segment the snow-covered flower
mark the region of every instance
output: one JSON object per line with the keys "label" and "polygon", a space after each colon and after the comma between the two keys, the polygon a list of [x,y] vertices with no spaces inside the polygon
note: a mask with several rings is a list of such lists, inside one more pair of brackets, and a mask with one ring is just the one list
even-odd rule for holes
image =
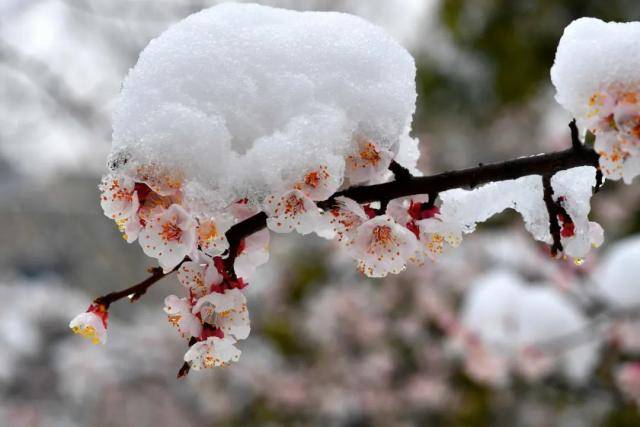
{"label": "snow-covered flower", "polygon": [[202,323],[199,318],[192,314],[192,307],[188,299],[184,298],[180,298],[174,295],[170,295],[165,298],[164,305],[164,310],[167,314],[169,323],[177,329],[183,338],[199,337],[202,331]]}
{"label": "snow-covered flower", "polygon": [[85,338],[90,339],[93,344],[105,344],[107,338],[108,312],[105,306],[101,304],[91,304],[86,312],[80,314],[73,319],[71,321],[69,325],[73,332],[78,334]]}
{"label": "snow-covered flower", "polygon": [[583,127],[596,135],[595,149],[600,156],[600,168],[607,179],[617,180],[623,178],[626,183],[631,183],[635,176],[640,175],[640,88],[638,84],[637,73],[640,51],[637,47],[640,40],[640,23],[608,23],[592,18],[582,18],[573,22],[566,28],[558,47],[554,66],[550,72],[557,91],[556,99],[576,117]]}
{"label": "snow-covered flower", "polygon": [[415,259],[418,247],[417,239],[414,234],[404,227],[400,226],[389,215],[380,215],[364,223],[358,227],[354,242],[350,249],[353,257],[358,260],[358,269],[369,277],[384,277],[389,273],[397,274],[403,270],[410,259]]}
{"label": "snow-covered flower", "polygon": [[295,189],[302,191],[306,195],[313,201],[319,201],[326,200],[335,193],[342,183],[344,172],[344,161],[340,160],[339,162],[334,162],[334,166],[331,170],[328,166],[322,165],[306,173],[301,181],[295,184]]}
{"label": "snow-covered flower", "polygon": [[353,153],[348,156],[346,160],[346,175],[352,184],[359,184],[373,179],[378,178],[386,172],[393,158],[393,153],[387,150],[382,149],[373,141],[363,136],[359,136],[355,138],[356,145]]}
{"label": "snow-covered flower", "polygon": [[208,338],[204,341],[197,342],[188,350],[184,356],[185,362],[189,363],[190,367],[195,370],[200,370],[220,366],[224,366],[239,359],[241,352],[233,345],[236,343],[235,339],[228,337],[221,338],[213,336]]}
{"label": "snow-covered flower", "polygon": [[291,190],[280,196],[269,196],[265,202],[265,212],[270,216],[267,220],[267,226],[273,231],[280,233],[287,233],[295,230],[301,234],[308,234],[314,231],[319,225],[321,221],[321,215],[315,203],[300,190]]}
{"label": "snow-covered flower", "polygon": [[177,265],[188,255],[194,251],[196,240],[196,225],[191,215],[184,210],[180,205],[173,204],[166,210],[149,219],[144,229],[139,236],[139,242],[144,252],[151,257],[157,258],[165,272],[170,271]]}
{"label": "snow-covered flower", "polygon": [[229,289],[222,292],[214,292],[199,299],[193,309],[194,313],[199,313],[203,321],[212,325],[220,329],[226,335],[232,335],[237,339],[246,339],[250,332],[250,322],[245,295],[238,289]]}

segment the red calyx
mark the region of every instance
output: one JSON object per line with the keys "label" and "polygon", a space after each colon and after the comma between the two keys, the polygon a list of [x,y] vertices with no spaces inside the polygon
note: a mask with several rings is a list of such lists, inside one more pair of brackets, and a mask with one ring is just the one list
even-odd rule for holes
{"label": "red calyx", "polygon": [[90,312],[96,314],[101,319],[103,324],[105,328],[107,328],[109,315],[108,311],[105,305],[101,304],[92,303],[87,310],[87,312]]}
{"label": "red calyx", "polygon": [[210,337],[217,337],[221,339],[224,338],[224,334],[222,330],[207,323],[205,323],[202,330],[201,334],[199,338],[200,341],[203,341]]}
{"label": "red calyx", "polygon": [[408,210],[409,215],[415,220],[419,220],[431,218],[440,213],[439,207],[435,206],[427,207],[427,204],[421,203],[416,203],[412,201]]}
{"label": "red calyx", "polygon": [[134,185],[134,191],[137,192],[139,202],[141,205],[145,202],[149,195],[152,191],[150,187],[143,183],[138,183],[137,181]]}

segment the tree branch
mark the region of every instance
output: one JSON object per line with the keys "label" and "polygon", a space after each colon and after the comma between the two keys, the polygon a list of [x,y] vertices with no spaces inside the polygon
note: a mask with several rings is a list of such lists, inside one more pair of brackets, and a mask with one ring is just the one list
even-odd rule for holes
{"label": "tree branch", "polygon": [[[318,207],[322,209],[329,209],[335,204],[335,198],[342,196],[350,198],[359,203],[369,203],[382,200],[392,200],[398,198],[421,194],[436,195],[441,192],[457,188],[471,188],[490,182],[510,180],[531,175],[546,175],[551,176],[559,171],[584,166],[598,167],[599,158],[596,152],[582,145],[564,151],[527,157],[455,171],[446,172],[426,177],[410,177],[401,181],[395,181],[374,185],[353,187],[337,193],[327,200],[318,203]],[[266,227],[267,215],[261,212],[252,217],[235,225],[228,230],[227,237],[231,247],[235,247],[242,239]]]}
{"label": "tree branch", "polygon": [[[571,148],[563,151],[520,158],[503,162],[490,164],[455,171],[451,171],[423,177],[413,177],[408,170],[395,162],[391,163],[390,168],[397,178],[393,181],[374,185],[352,187],[336,193],[328,199],[317,204],[320,209],[327,210],[334,206],[336,198],[340,196],[348,197],[361,204],[379,201],[386,202],[397,198],[428,193],[430,199],[428,204],[433,204],[438,194],[444,191],[457,188],[471,188],[490,182],[510,180],[532,175],[541,175],[550,188],[550,177],[559,171],[582,166],[591,166],[598,169],[599,157],[597,153],[583,144],[574,144]],[[260,212],[234,225],[226,232],[229,248],[225,262],[225,267],[230,275],[236,277],[233,266],[243,239],[265,228],[267,216],[264,212]],[[180,264],[172,272],[164,274],[160,268],[151,269],[152,275],[144,281],[127,289],[106,295],[94,301],[107,305],[132,294],[132,302],[144,294],[148,288],[167,275],[178,269]],[[549,212],[555,251],[563,249],[558,239],[560,232],[556,216]],[[557,205],[552,198],[552,190],[548,198],[545,190],[545,201],[549,209],[548,199],[552,202],[552,209],[554,213]],[[572,132],[572,140],[578,138],[574,121],[570,125]],[[556,218],[557,234],[551,218]]]}
{"label": "tree branch", "polygon": [[104,305],[107,310],[109,308],[110,304],[126,297],[130,297],[130,302],[135,302],[146,293],[149,288],[162,279],[167,276],[178,270],[181,264],[189,259],[185,258],[182,262],[171,271],[167,273],[164,273],[162,268],[158,267],[150,268],[149,271],[151,274],[148,278],[137,284],[120,291],[113,292],[95,299],[93,303]]}

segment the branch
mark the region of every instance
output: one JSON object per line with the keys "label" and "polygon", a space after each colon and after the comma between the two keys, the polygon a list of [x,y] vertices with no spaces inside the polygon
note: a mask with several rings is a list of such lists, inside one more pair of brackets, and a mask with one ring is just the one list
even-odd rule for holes
{"label": "branch", "polygon": [[135,302],[146,293],[149,288],[162,279],[167,276],[178,270],[178,268],[189,258],[185,258],[182,262],[171,271],[167,273],[164,273],[162,268],[158,267],[150,268],[149,271],[151,274],[148,278],[137,284],[120,291],[113,292],[95,299],[93,303],[104,305],[107,310],[109,308],[110,304],[126,297],[130,297],[130,302]]}
{"label": "branch", "polygon": [[[559,171],[582,166],[591,166],[597,168],[599,163],[599,157],[596,152],[582,145],[578,148],[573,148],[563,151],[527,157],[455,171],[446,172],[426,177],[410,177],[403,180],[367,186],[353,187],[337,193],[327,200],[318,203],[318,207],[322,209],[330,209],[334,204],[335,198],[342,196],[350,198],[359,203],[369,203],[382,200],[392,200],[398,198],[421,194],[436,195],[441,192],[457,188],[471,188],[490,182],[510,180],[531,175],[546,175],[551,176]],[[235,225],[229,229],[226,235],[231,247],[235,247],[242,239],[266,227],[267,215],[261,212],[252,217]]]}
{"label": "branch", "polygon": [[554,258],[558,253],[563,251],[563,246],[561,242],[561,229],[558,218],[561,212],[558,204],[553,198],[554,191],[551,182],[551,175],[546,174],[542,177],[544,193],[544,200],[547,210],[549,218],[549,230],[553,239],[553,243],[551,249],[551,254]]}
{"label": "branch", "polygon": [[[547,179],[550,189],[550,177],[559,171],[582,166],[591,166],[597,169],[599,164],[599,156],[594,150],[583,145],[574,143],[571,148],[563,151],[520,158],[503,162],[485,165],[423,177],[413,177],[408,170],[395,162],[391,162],[390,169],[396,177],[395,181],[373,185],[352,187],[336,193],[328,199],[317,204],[320,209],[327,210],[334,206],[336,198],[340,196],[348,197],[361,204],[380,201],[384,203],[397,198],[423,194],[429,194],[429,204],[433,203],[438,194],[444,191],[457,188],[471,188],[490,182],[511,180],[526,176],[535,175],[543,175],[543,183]],[[225,261],[225,268],[231,276],[236,277],[233,266],[243,239],[265,228],[267,216],[264,212],[260,212],[232,226],[225,234],[230,246]],[[131,294],[133,302],[144,294],[149,287],[170,273],[165,274],[158,268],[152,270],[152,275],[144,281],[127,289],[100,297],[95,301],[107,305]],[[553,230],[555,249],[563,249]],[[550,213],[550,227],[554,228],[552,218],[558,218]],[[577,138],[572,121],[572,138]],[[551,196],[550,194],[554,212],[557,207]],[[545,203],[548,198],[545,191]],[[172,272],[178,270],[179,264]]]}

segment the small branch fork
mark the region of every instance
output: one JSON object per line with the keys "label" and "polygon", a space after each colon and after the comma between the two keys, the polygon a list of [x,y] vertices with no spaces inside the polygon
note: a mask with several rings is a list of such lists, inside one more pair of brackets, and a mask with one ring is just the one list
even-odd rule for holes
{"label": "small branch fork", "polygon": [[[543,180],[544,200],[550,216],[550,232],[553,237],[552,254],[555,255],[562,250],[560,226],[558,222],[558,214],[562,212],[562,208],[553,198],[553,190],[551,186],[551,176],[560,171],[582,166],[591,166],[597,168],[597,184],[593,191],[597,192],[602,182],[602,175],[599,169],[599,156],[593,149],[584,145],[580,140],[575,120],[570,123],[572,147],[563,151],[537,155],[496,163],[421,177],[414,177],[409,170],[392,160],[389,169],[394,175],[395,179],[390,182],[366,186],[352,187],[336,193],[328,199],[316,204],[320,209],[327,210],[334,207],[336,198],[341,196],[349,198],[361,204],[380,202],[382,209],[393,199],[423,194],[429,194],[428,205],[433,206],[439,193],[447,190],[459,188],[472,188],[491,182],[510,180],[532,175],[541,175]],[[226,234],[229,246],[224,263],[225,269],[235,279],[234,262],[239,253],[243,239],[265,228],[268,216],[262,211],[230,227]],[[149,269],[151,275],[143,281],[126,289],[108,294],[96,299],[94,303],[101,304],[108,308],[110,304],[126,297],[130,297],[131,302],[135,302],[152,286],[160,280],[178,270],[182,263],[166,274],[158,267]],[[190,369],[186,363],[181,369],[178,376],[185,376]]]}

